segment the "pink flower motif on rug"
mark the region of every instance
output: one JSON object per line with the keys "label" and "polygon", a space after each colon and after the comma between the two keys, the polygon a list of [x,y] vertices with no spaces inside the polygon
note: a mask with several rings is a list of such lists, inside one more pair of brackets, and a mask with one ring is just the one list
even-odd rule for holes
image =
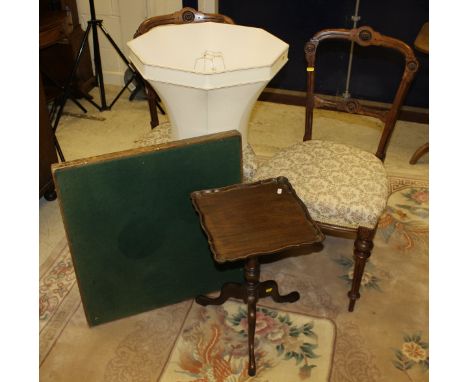
{"label": "pink flower motif on rug", "polygon": [[[240,382],[253,380],[248,375],[247,311],[244,304],[226,302],[223,306],[202,308],[196,305],[192,308],[194,312],[176,344],[161,381],[200,382]],[[258,306],[255,342],[255,351],[257,368],[256,381],[268,381],[271,375],[287,375],[290,382],[313,378],[320,382],[328,379],[334,340],[334,327],[330,320],[310,317],[294,313],[288,313]],[[315,328],[316,323],[322,332],[317,332]]]}
{"label": "pink flower motif on rug", "polygon": [[429,355],[428,350],[429,346],[428,343],[422,341],[420,334],[404,335],[404,341],[400,349],[396,349],[394,352],[395,358],[393,361],[394,366],[405,374],[410,381],[413,380],[407,372],[416,365],[419,365],[422,371],[425,372],[429,369]]}
{"label": "pink flower motif on rug", "polygon": [[[295,359],[297,365],[302,365],[299,372],[301,375],[310,376],[310,370],[317,366],[309,361],[319,357],[314,351],[318,348],[317,339],[317,335],[313,330],[313,322],[311,321],[300,326],[294,325],[288,314],[282,315],[276,311],[265,308],[257,308],[257,315],[256,336],[260,339],[260,343],[266,341],[276,345],[277,355],[285,360]],[[237,332],[247,339],[247,329],[248,325],[247,318],[247,312],[245,308],[240,307],[238,313],[228,317],[228,321],[236,328],[242,329]]]}
{"label": "pink flower motif on rug", "polygon": [[[255,331],[256,335],[268,336],[266,337],[273,342],[277,342],[280,343],[285,337],[288,333],[287,329],[287,325],[275,320],[270,316],[262,311],[257,310],[256,319],[256,326]],[[247,317],[242,317],[239,323],[237,323],[246,333],[248,329],[248,321]]]}
{"label": "pink flower motif on rug", "polygon": [[429,198],[429,192],[427,188],[421,187],[408,187],[396,191],[390,196],[387,208],[380,219],[377,233],[383,238],[386,243],[397,242],[397,248],[403,250],[410,250],[416,245],[427,246],[429,208],[428,204]]}
{"label": "pink flower motif on rug", "polygon": [[429,202],[429,190],[427,189],[420,189],[412,188],[409,192],[405,194],[406,197],[411,200],[415,202],[419,205],[426,204]]}

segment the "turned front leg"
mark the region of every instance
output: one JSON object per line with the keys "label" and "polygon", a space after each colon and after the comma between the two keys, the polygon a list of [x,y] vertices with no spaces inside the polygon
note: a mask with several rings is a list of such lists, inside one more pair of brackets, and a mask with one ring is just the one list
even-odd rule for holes
{"label": "turned front leg", "polygon": [[246,262],[244,268],[244,275],[246,282],[246,303],[248,306],[248,337],[249,359],[249,367],[248,372],[249,376],[255,376],[256,372],[255,356],[254,351],[255,330],[256,324],[256,304],[258,300],[258,292],[257,290],[259,282],[260,271],[258,259],[257,257],[249,257]]}
{"label": "turned front leg", "polygon": [[360,294],[359,291],[362,278],[367,260],[370,257],[373,246],[373,238],[376,231],[367,228],[359,227],[354,245],[354,258],[355,262],[351,289],[348,293],[349,300],[348,312],[353,312],[356,300],[360,298]]}

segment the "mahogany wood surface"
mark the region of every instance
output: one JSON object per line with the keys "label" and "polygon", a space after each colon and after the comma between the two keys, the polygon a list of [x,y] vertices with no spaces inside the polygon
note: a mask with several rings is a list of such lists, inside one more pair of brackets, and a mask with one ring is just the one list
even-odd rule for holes
{"label": "mahogany wood surface", "polygon": [[427,142],[418,148],[414,153],[410,159],[409,163],[412,164],[416,164],[419,159],[424,155],[428,153],[429,153],[429,143]]}
{"label": "mahogany wood surface", "polygon": [[[64,85],[68,78],[79,50],[84,33],[79,23],[78,10],[77,12],[76,0],[61,0],[55,3],[45,0],[40,0],[39,5],[39,61],[40,69],[43,75],[44,87],[48,101],[61,93],[60,86]],[[92,68],[91,61],[91,56],[87,44],[85,50],[73,82],[73,92],[76,97],[81,97],[83,93],[88,93],[95,85],[95,79]]]}
{"label": "mahogany wood surface", "polygon": [[311,218],[304,204],[297,196],[294,190],[286,178],[281,177],[252,183],[225,187],[220,189],[197,191],[191,194],[194,206],[200,216],[202,226],[206,233],[214,257],[217,262],[233,261],[253,255],[257,256],[266,255],[278,252],[297,246],[312,244],[322,240],[323,236],[315,223]]}
{"label": "mahogany wood surface", "polygon": [[233,20],[227,16],[219,14],[204,13],[189,7],[185,7],[171,14],[151,17],[143,21],[138,28],[133,38],[135,38],[147,32],[157,26],[171,24],[185,24],[190,23],[213,22],[234,24]]}
{"label": "mahogany wood surface", "polygon": [[51,11],[43,14],[40,19],[39,38],[39,48],[43,49],[56,43],[64,39],[66,39],[67,35],[66,31],[70,32],[72,31],[67,29],[68,24],[67,21],[67,11]]}
{"label": "mahogany wood surface", "polygon": [[[291,91],[283,89],[269,88],[267,87],[260,95],[258,100],[261,101],[284,104],[288,105],[305,106],[306,104],[306,92],[295,91]],[[398,119],[405,121],[429,124],[429,114],[428,109],[409,106],[402,106]],[[357,99],[362,106],[371,108],[375,111],[386,111],[390,109],[391,104],[372,101],[361,99]],[[335,103],[331,103],[329,108],[325,104],[322,108],[335,111],[338,111]],[[316,95],[326,100],[330,98],[339,98],[343,99],[343,97],[326,95],[322,94],[320,95]]]}
{"label": "mahogany wood surface", "polygon": [[[384,160],[389,142],[406,95],[418,69],[419,64],[411,47],[402,41],[379,33],[368,26],[364,26],[354,29],[326,29],[318,32],[306,43],[304,48],[307,65],[307,84],[305,129],[303,141],[312,140],[313,124],[313,111],[315,107],[329,108],[355,114],[369,115],[380,119],[384,124],[378,146],[375,154],[380,160]],[[316,55],[319,45],[330,39],[337,40],[346,40],[354,42],[364,47],[374,46],[397,51],[404,57],[405,62],[401,79],[392,104],[388,110],[376,109],[363,105],[357,99],[325,99],[315,94],[315,79],[317,72],[315,67]],[[366,262],[371,254],[376,227],[372,229],[361,227],[354,229],[317,222],[324,233],[349,238],[354,238],[354,253],[355,265],[351,289],[348,294],[349,300],[348,311],[353,312],[356,301],[360,297],[359,290]]]}
{"label": "mahogany wood surface", "polygon": [[[147,32],[153,28],[158,26],[172,24],[183,24],[192,23],[213,22],[234,24],[233,20],[227,16],[219,14],[213,14],[200,12],[190,7],[185,7],[180,10],[171,14],[151,17],[143,21],[138,28],[133,37],[136,38]],[[161,100],[149,82],[147,81],[139,74],[141,80],[145,85],[150,115],[150,121],[151,129],[159,125],[159,119],[157,113],[157,105]],[[138,70],[134,67],[135,70],[138,74]]]}
{"label": "mahogany wood surface", "polygon": [[245,259],[244,272],[245,284],[227,283],[223,285],[220,295],[216,298],[198,296],[195,301],[202,305],[220,305],[230,298],[242,299],[248,308],[248,323],[249,375],[254,377],[256,370],[254,348],[256,319],[256,305],[259,299],[270,296],[277,303],[297,301],[301,296],[296,291],[280,296],[277,283],[273,280],[260,282],[260,273],[259,256],[269,255],[291,248],[304,247],[321,241],[325,238],[311,218],[304,204],[297,196],[294,190],[286,178],[280,177],[247,184],[236,185],[221,188],[194,192],[191,195],[193,204],[199,215],[201,224],[207,236],[215,261],[221,262]]}

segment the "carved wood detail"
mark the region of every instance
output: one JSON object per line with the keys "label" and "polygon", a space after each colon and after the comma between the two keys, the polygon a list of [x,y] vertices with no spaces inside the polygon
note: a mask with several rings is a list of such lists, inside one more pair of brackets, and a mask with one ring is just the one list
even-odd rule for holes
{"label": "carved wood detail", "polygon": [[[303,139],[304,141],[312,139],[312,133],[313,111],[314,107],[335,107],[339,110],[358,114],[367,115],[378,118],[384,122],[384,126],[377,150],[375,155],[382,160],[384,160],[388,143],[392,133],[404,99],[415,74],[419,68],[419,64],[411,47],[402,41],[388,36],[383,35],[375,31],[370,26],[361,26],[363,27],[352,29],[327,29],[317,32],[305,45],[304,51],[307,63],[307,81],[306,114],[305,131]],[[397,51],[405,57],[405,65],[403,74],[400,83],[390,110],[387,112],[378,111],[372,108],[364,107],[356,100],[350,99],[334,103],[333,101],[324,100],[314,95],[315,79],[315,63],[317,48],[322,41],[331,39],[346,40],[354,42],[364,47],[371,46],[378,46]]]}
{"label": "carved wood detail", "polygon": [[383,123],[386,120],[388,112],[384,110],[362,105],[357,99],[339,99],[333,100],[329,99],[325,99],[319,96],[314,96],[314,104],[315,108],[322,108],[341,111],[356,114],[371,116],[380,119]]}
{"label": "carved wood detail", "polygon": [[134,38],[135,38],[147,32],[151,29],[157,26],[171,24],[185,24],[189,23],[212,22],[234,24],[234,21],[229,17],[224,15],[218,14],[203,13],[189,7],[185,7],[178,11],[168,15],[156,16],[147,19],[142,22],[135,33]]}

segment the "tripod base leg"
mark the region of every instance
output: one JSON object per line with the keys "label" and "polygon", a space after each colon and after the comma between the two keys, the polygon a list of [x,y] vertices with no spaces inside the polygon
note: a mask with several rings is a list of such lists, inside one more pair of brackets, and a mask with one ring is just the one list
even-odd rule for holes
{"label": "tripod base leg", "polygon": [[65,158],[62,151],[59,143],[54,133],[53,142],[54,140],[54,145],[57,151],[59,157],[62,162],[65,162]]}

